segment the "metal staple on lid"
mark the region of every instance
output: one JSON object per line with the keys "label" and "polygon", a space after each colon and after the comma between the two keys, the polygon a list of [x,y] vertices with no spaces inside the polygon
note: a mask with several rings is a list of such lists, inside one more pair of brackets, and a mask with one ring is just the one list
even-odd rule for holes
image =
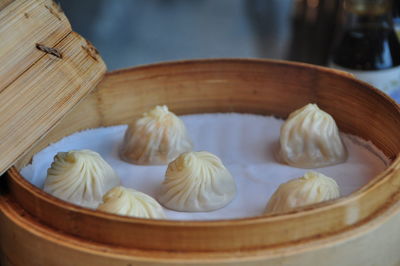
{"label": "metal staple on lid", "polygon": [[62,58],[62,54],[57,50],[59,49],[49,47],[38,43],[36,44],[36,48],[46,53],[51,54],[51,55],[56,56],[56,57],[61,59]]}

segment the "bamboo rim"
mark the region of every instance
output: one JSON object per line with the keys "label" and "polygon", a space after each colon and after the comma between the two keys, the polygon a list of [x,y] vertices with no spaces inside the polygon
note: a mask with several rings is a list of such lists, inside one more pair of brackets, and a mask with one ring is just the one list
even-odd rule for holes
{"label": "bamboo rim", "polygon": [[[382,212],[397,202],[400,195],[400,159],[396,158],[398,153],[397,146],[396,154],[388,154],[393,160],[392,164],[382,173],[374,178],[360,189],[346,197],[323,203],[297,209],[287,213],[230,220],[204,221],[188,221],[154,220],[120,216],[91,210],[67,203],[51,196],[32,185],[21,176],[16,167],[11,168],[7,173],[11,194],[18,203],[32,215],[48,225],[61,230],[67,233],[102,243],[147,250],[182,251],[194,252],[199,251],[213,251],[252,250],[296,244],[312,240],[325,238],[361,225],[377,217]],[[395,102],[383,93],[367,84],[357,80],[350,75],[342,72],[321,67],[298,63],[291,63],[273,60],[235,59],[213,59],[175,62],[150,65],[110,72],[106,77],[114,77],[118,75],[133,75],[137,72],[141,72],[149,70],[155,71],[168,67],[181,67],[185,68],[202,65],[234,64],[246,66],[267,65],[274,67],[280,67],[295,68],[334,76],[339,79],[343,79],[360,87],[364,94],[376,98],[384,103],[387,109],[395,115],[400,123],[400,108]],[[160,239],[161,245],[157,243],[157,239],[152,242],[140,243],[136,240],[106,239],[76,228],[76,222],[73,226],[60,228],[58,222],[43,220],[45,207],[49,207],[60,214],[65,214],[67,218],[78,219],[91,223],[117,227],[124,226],[136,234],[144,231],[143,236],[153,231],[161,234]],[[257,230],[262,230],[282,236],[283,225],[294,230],[292,235],[286,233],[281,241],[275,242],[272,238],[264,237],[257,239],[255,235]],[[325,223],[302,233],[296,229],[305,222],[321,221],[317,217],[325,219]],[[183,238],[182,243],[171,243],[167,241],[171,235],[171,231]],[[217,240],[222,237],[233,241],[225,241],[223,245]],[[29,205],[24,197],[28,198],[34,205]],[[200,236],[199,242],[189,240]],[[210,244],[204,245],[203,239],[208,239]],[[357,217],[348,217],[354,215],[354,211],[358,213]],[[239,237],[240,243],[234,240]],[[271,228],[280,229],[275,232]]]}
{"label": "bamboo rim", "polygon": [[225,263],[228,261],[237,263],[242,261],[246,262],[272,259],[277,257],[301,255],[303,253],[313,251],[320,249],[328,249],[350,239],[357,239],[363,237],[368,232],[378,229],[380,225],[389,221],[394,215],[400,211],[400,206],[398,203],[387,210],[374,220],[345,232],[342,232],[326,238],[316,239],[306,244],[308,245],[297,244],[280,247],[273,249],[260,249],[245,251],[240,251],[235,253],[229,252],[215,252],[210,254],[209,252],[163,252],[151,250],[127,249],[123,247],[106,245],[66,234],[57,230],[48,227],[39,222],[24,211],[19,205],[14,203],[3,196],[0,196],[0,206],[5,216],[23,230],[40,238],[41,240],[70,249],[78,250],[80,252],[90,253],[101,258],[111,258],[125,260],[132,260],[144,262],[157,262],[162,264],[167,262],[182,263],[204,263],[208,262],[212,263],[221,262]]}

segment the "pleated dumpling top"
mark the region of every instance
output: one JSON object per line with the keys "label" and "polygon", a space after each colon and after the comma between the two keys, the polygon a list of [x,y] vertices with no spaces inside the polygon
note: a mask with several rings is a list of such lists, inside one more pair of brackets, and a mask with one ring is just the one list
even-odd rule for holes
{"label": "pleated dumpling top", "polygon": [[337,198],[340,196],[339,187],[335,180],[320,173],[311,171],[306,173],[303,177],[293,179],[285,183],[281,184],[271,197],[267,205],[265,212],[270,213],[284,212],[299,207],[317,203]]}
{"label": "pleated dumpling top", "polygon": [[120,184],[120,179],[109,164],[96,152],[89,150],[74,150],[67,152],[59,152],[54,158],[53,162],[48,170],[43,190],[60,199],[85,207],[96,208],[102,200],[102,196],[110,189]]}
{"label": "pleated dumpling top", "polygon": [[112,189],[105,194],[103,198],[103,203],[98,207],[98,211],[99,210],[116,214],[121,215],[139,217],[144,218],[161,219],[165,218],[165,215],[163,209],[159,203],[154,199],[148,195],[130,188],[126,188],[121,186],[119,186]]}
{"label": "pleated dumpling top", "polygon": [[125,133],[124,140],[120,152],[121,158],[129,163],[143,165],[165,165],[172,161],[182,153],[192,150],[192,143],[188,135],[183,121],[174,114],[168,110],[167,106],[157,106],[149,112],[143,114],[143,116],[130,125]]}
{"label": "pleated dumpling top", "polygon": [[280,145],[279,158],[285,163],[289,165],[301,168],[317,168],[344,162],[347,158],[347,150],[340,136],[336,123],[332,116],[318,108],[317,104],[309,104],[290,114],[281,128],[280,137]]}
{"label": "pleated dumpling top", "polygon": [[170,209],[179,211],[194,212],[211,211],[221,208],[229,203],[236,196],[236,185],[234,179],[218,157],[208,152],[189,152],[181,154],[178,158],[169,164],[164,181],[161,188],[161,192],[158,198],[160,203],[164,206]]}

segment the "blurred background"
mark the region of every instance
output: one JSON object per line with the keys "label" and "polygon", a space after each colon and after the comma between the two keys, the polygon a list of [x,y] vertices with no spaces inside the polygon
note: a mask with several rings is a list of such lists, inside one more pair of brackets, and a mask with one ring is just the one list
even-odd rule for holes
{"label": "blurred background", "polygon": [[267,58],[292,60],[322,65],[326,65],[328,58],[340,21],[340,0],[189,0],[58,0],[59,3],[69,19],[74,30],[92,42],[101,54],[107,65],[109,70],[163,61],[200,58],[230,57]]}

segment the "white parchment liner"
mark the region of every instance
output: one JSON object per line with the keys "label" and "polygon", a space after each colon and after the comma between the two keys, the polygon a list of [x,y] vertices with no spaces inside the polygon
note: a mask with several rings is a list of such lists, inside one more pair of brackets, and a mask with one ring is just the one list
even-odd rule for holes
{"label": "white parchment liner", "polygon": [[[261,215],[270,196],[280,184],[294,178],[302,176],[308,170],[296,168],[281,164],[275,160],[274,153],[278,144],[280,127],[283,121],[275,118],[255,115],[231,113],[233,114],[205,114],[181,116],[193,141],[196,151],[204,150],[218,155],[235,178],[238,190],[236,197],[231,203],[222,209],[210,212],[196,213],[177,212],[165,209],[168,219],[181,220],[207,220],[240,218]],[[127,126],[119,126],[82,131],[67,137],[48,147],[34,156],[32,164],[21,170],[22,175],[33,184],[42,189],[47,170],[57,152],[75,149],[90,149],[100,153],[103,157],[116,171],[120,177],[123,185],[141,191],[155,198],[162,183],[167,166],[139,166],[128,164],[118,158],[118,150]],[[348,162],[339,165],[320,168],[315,170],[335,179],[338,183],[343,196],[347,195],[358,189],[386,168],[389,162],[378,149],[370,143],[353,136],[342,135],[349,152]]]}

